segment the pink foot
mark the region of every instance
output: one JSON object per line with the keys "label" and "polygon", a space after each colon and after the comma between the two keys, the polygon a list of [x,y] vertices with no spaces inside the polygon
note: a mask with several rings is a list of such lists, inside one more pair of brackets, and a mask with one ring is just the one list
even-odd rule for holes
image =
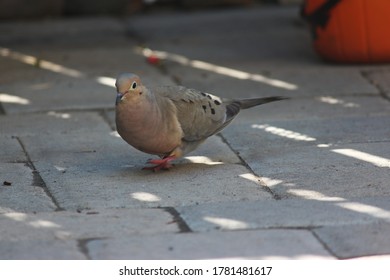
{"label": "pink foot", "polygon": [[141,168],[144,170],[150,170],[155,171],[164,170],[168,170],[173,166],[170,162],[176,158],[173,156],[167,156],[161,159],[151,159],[147,161],[147,164],[154,164],[154,166]]}

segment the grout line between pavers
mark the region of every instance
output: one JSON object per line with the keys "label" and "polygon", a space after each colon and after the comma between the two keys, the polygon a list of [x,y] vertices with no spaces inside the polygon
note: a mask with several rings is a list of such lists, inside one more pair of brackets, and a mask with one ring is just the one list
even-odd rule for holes
{"label": "grout line between pavers", "polygon": [[363,78],[365,79],[372,85],[377,89],[381,97],[387,101],[390,101],[390,96],[377,84],[370,78],[370,74],[373,73],[377,72],[379,71],[371,70],[363,70],[360,72]]}
{"label": "grout line between pavers", "polygon": [[312,228],[307,229],[311,232],[314,237],[323,247],[326,251],[334,257],[338,259],[340,258],[331,250],[331,249],[317,234],[313,229],[314,228]]}
{"label": "grout line between pavers", "polygon": [[0,101],[0,115],[6,115],[6,112],[2,103]]}
{"label": "grout line between pavers", "polygon": [[77,239],[77,246],[80,252],[85,256],[87,260],[92,260],[92,257],[91,257],[87,246],[89,242],[97,240],[102,240],[107,238],[85,238],[83,239]]}
{"label": "grout line between pavers", "polygon": [[26,157],[27,161],[27,165],[32,169],[33,177],[33,185],[36,186],[41,187],[44,191],[45,193],[50,199],[55,206],[56,207],[55,211],[62,211],[64,210],[59,204],[55,197],[51,194],[45,182],[36,168],[31,159],[22,141],[19,137],[13,136],[19,143]]}
{"label": "grout line between pavers", "polygon": [[217,136],[219,136],[221,138],[222,142],[226,144],[235,154],[239,159],[242,165],[248,169],[248,171],[258,178],[259,182],[259,185],[266,191],[271,194],[274,199],[276,200],[280,200],[281,198],[278,194],[274,193],[261,178],[261,176],[260,176],[254,172],[254,171],[249,165],[240,155],[231,145],[225,137],[220,133],[218,133]]}
{"label": "grout line between pavers", "polygon": [[179,212],[173,207],[160,207],[156,209],[162,209],[166,211],[168,213],[173,216],[173,222],[176,222],[179,228],[181,234],[182,233],[186,233],[193,232],[191,228],[189,226],[181,216]]}

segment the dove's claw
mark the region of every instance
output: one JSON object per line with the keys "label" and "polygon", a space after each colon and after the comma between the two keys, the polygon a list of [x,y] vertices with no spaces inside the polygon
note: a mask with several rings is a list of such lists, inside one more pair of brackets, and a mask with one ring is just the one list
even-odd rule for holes
{"label": "dove's claw", "polygon": [[147,167],[141,168],[144,170],[150,170],[155,171],[164,170],[168,170],[173,166],[170,162],[176,158],[173,156],[168,156],[161,159],[149,159],[147,162],[147,164],[154,164],[154,166]]}

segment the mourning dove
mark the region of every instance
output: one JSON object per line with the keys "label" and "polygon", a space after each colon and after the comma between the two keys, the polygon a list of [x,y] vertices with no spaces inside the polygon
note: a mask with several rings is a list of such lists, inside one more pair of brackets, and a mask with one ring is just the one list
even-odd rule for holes
{"label": "mourning dove", "polygon": [[156,171],[162,169],[168,169],[172,166],[170,162],[194,150],[209,137],[217,133],[227,126],[237,115],[241,109],[245,109],[266,103],[286,99],[280,96],[248,99],[225,99],[200,91],[179,86],[164,86],[152,88],[145,87],[137,75],[129,73],[124,73],[119,75],[116,81],[117,96],[116,101],[116,124],[119,135],[130,145],[143,152],[160,156],[161,159],[150,159],[147,163],[155,166],[143,168]]}

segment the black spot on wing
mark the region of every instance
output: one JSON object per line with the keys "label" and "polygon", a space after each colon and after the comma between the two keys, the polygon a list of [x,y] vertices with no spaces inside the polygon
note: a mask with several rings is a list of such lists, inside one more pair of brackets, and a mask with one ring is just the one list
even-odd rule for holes
{"label": "black spot on wing", "polygon": [[206,112],[207,106],[203,105],[202,106],[203,109],[205,113]]}
{"label": "black spot on wing", "polygon": [[217,105],[221,105],[221,102],[217,101],[219,100],[214,100],[214,104]]}
{"label": "black spot on wing", "polygon": [[237,101],[233,101],[233,102],[226,106],[226,111],[227,119],[233,118],[234,117],[239,113],[240,109],[240,103]]}
{"label": "black spot on wing", "polygon": [[211,108],[211,114],[215,115],[215,109],[213,108]]}

